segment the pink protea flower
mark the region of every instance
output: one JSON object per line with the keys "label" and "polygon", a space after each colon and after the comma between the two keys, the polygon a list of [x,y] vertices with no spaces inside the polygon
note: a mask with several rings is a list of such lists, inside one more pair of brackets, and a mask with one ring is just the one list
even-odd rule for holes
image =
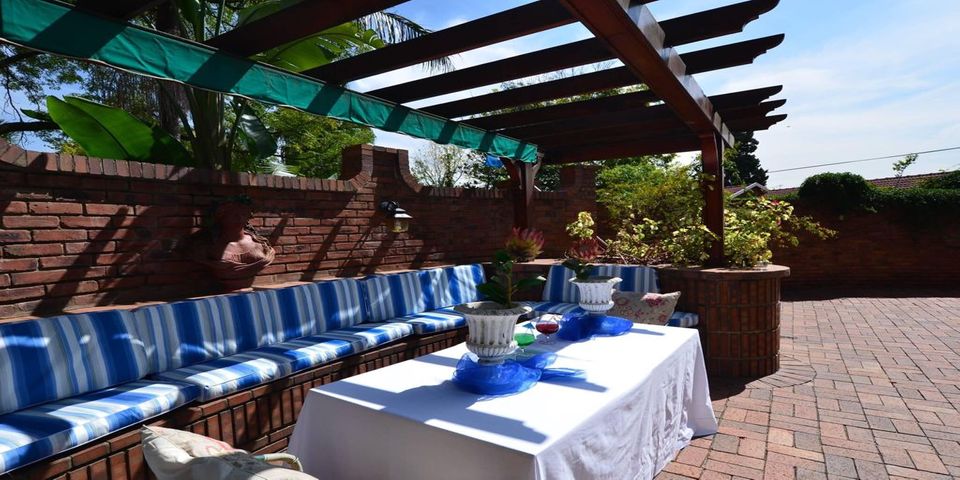
{"label": "pink protea flower", "polygon": [[513,228],[511,236],[506,241],[505,248],[509,255],[521,262],[530,261],[536,258],[542,251],[544,243],[543,233],[535,229],[529,228],[523,229]]}
{"label": "pink protea flower", "polygon": [[585,239],[577,240],[572,245],[568,253],[568,256],[581,262],[582,263],[588,263],[597,259],[602,253],[602,248],[599,242],[596,238],[587,238]]}

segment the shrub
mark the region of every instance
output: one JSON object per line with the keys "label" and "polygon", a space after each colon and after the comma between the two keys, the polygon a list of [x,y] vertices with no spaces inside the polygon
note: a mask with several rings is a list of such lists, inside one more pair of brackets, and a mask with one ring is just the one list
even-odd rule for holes
{"label": "shrub", "polygon": [[633,216],[637,218],[650,218],[663,223],[665,228],[678,228],[682,226],[681,219],[690,218],[699,218],[703,203],[703,198],[697,173],[692,167],[683,165],[663,167],[652,164],[623,164],[603,170],[599,176],[599,185],[597,193],[598,202],[607,210],[613,229],[633,223]]}
{"label": "shrub", "polygon": [[920,184],[919,187],[925,189],[960,189],[960,170],[955,170],[957,171],[950,172],[943,176],[928,180]]}
{"label": "shrub", "polygon": [[801,185],[797,194],[799,199],[806,203],[822,206],[841,213],[857,210],[870,209],[876,189],[861,176],[851,173],[824,173],[809,177]]}

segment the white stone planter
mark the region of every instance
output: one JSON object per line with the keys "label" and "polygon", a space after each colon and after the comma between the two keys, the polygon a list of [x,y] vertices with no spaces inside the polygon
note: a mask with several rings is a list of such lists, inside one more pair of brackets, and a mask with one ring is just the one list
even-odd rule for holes
{"label": "white stone planter", "polygon": [[517,346],[514,336],[516,325],[521,315],[528,314],[532,309],[526,306],[521,306],[505,310],[499,303],[485,301],[483,302],[474,302],[456,306],[453,310],[465,316],[469,334],[467,342],[467,349],[477,355],[481,364],[494,364],[501,363],[505,357],[514,352]]}
{"label": "white stone planter", "polygon": [[595,276],[585,280],[571,279],[570,282],[575,285],[579,292],[579,306],[584,310],[590,313],[600,314],[604,313],[613,307],[612,294],[616,285],[620,283],[622,279],[618,277],[600,276]]}

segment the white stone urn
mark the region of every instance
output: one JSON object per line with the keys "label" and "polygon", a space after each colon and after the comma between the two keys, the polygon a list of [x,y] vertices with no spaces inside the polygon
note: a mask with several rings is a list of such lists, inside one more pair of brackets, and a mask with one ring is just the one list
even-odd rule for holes
{"label": "white stone urn", "polygon": [[574,278],[569,281],[579,290],[579,306],[584,310],[592,314],[603,314],[613,307],[612,295],[615,287],[623,280],[619,277],[601,276],[594,276],[584,280]]}
{"label": "white stone urn", "polygon": [[507,309],[498,303],[489,301],[467,303],[455,306],[453,310],[465,316],[469,335],[466,343],[467,349],[477,355],[481,364],[495,364],[502,363],[505,358],[516,350],[517,344],[514,338],[515,329],[520,316],[528,314],[533,310],[525,305]]}

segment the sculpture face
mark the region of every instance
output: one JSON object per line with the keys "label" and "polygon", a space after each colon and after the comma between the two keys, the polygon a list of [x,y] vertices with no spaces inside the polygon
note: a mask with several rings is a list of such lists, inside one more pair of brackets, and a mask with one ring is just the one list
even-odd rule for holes
{"label": "sculpture face", "polygon": [[229,202],[218,207],[214,215],[216,224],[224,231],[234,231],[244,228],[252,217],[252,208],[248,205],[236,202]]}
{"label": "sculpture face", "polygon": [[274,260],[275,252],[266,239],[259,236],[249,224],[252,214],[252,207],[245,203],[231,201],[218,206],[213,214],[213,228],[209,230],[190,246],[194,249],[191,257],[207,266],[223,288],[228,291],[250,287],[257,274]]}

